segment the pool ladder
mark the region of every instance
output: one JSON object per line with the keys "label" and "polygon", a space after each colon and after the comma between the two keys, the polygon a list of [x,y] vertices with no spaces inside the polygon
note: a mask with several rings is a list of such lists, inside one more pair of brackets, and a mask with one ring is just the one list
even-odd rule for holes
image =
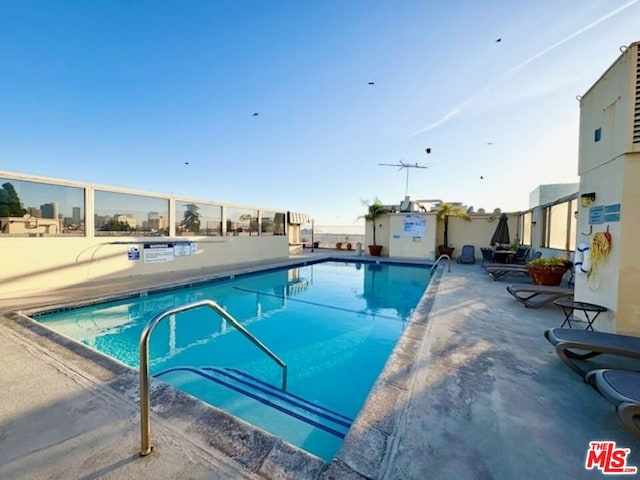
{"label": "pool ladder", "polygon": [[259,340],[247,330],[234,318],[214,301],[209,300],[200,301],[168,309],[158,314],[146,324],[142,332],[139,343],[140,361],[140,402],[141,424],[141,446],[140,455],[145,456],[151,453],[152,449],[150,442],[150,405],[149,382],[149,357],[148,352],[150,335],[159,322],[167,316],[205,306],[211,308],[234,327],[282,368],[282,391],[286,391],[287,385],[287,366],[284,362]]}
{"label": "pool ladder", "polygon": [[448,262],[448,272],[452,271],[451,270],[451,258],[446,254],[441,254],[435,262],[431,267],[430,271],[431,275],[441,261],[441,260],[446,259]]}

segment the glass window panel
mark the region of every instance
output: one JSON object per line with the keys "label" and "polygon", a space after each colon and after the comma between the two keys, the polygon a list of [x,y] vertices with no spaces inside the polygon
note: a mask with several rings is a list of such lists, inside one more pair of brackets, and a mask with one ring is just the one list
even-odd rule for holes
{"label": "glass window panel", "polygon": [[37,182],[0,178],[0,234],[23,236],[45,236],[60,235],[85,236],[85,192],[83,188],[66,186]]}
{"label": "glass window panel", "polygon": [[261,236],[268,236],[277,235],[275,236],[285,235],[285,213],[268,211],[261,211]]}
{"label": "glass window panel", "polygon": [[550,208],[549,237],[549,248],[564,250],[567,248],[568,219],[569,203],[565,202],[560,204],[554,205]]}
{"label": "glass window panel", "polygon": [[229,207],[227,210],[227,236],[258,236],[258,211],[256,210],[243,208]]}
{"label": "glass window panel", "polygon": [[523,222],[522,227],[523,231],[522,236],[522,245],[532,246],[532,212],[526,212],[523,216]]}
{"label": "glass window panel", "polygon": [[276,212],[274,218],[274,235],[278,236],[282,236],[286,235],[286,213],[282,212]]}
{"label": "glass window panel", "polygon": [[261,211],[261,217],[260,234],[263,236],[273,236],[274,228],[274,220],[275,212],[265,211]]}
{"label": "glass window panel", "polygon": [[550,214],[551,208],[547,207],[542,210],[543,222],[543,230],[542,234],[543,242],[543,247],[549,247],[550,222]]}
{"label": "glass window panel", "polygon": [[94,215],[95,223],[95,235],[100,236],[110,235],[161,236],[166,236],[169,232],[168,200],[153,197],[96,190],[94,198],[95,211]]}
{"label": "glass window panel", "polygon": [[180,201],[175,201],[175,212],[176,234],[178,236],[200,235],[207,236],[222,236],[222,207],[217,205],[210,205],[192,202]]}

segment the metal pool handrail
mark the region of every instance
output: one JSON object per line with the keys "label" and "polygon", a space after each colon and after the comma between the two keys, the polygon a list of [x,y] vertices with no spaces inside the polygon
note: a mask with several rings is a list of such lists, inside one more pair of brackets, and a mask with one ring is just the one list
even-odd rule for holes
{"label": "metal pool handrail", "polygon": [[168,309],[158,314],[144,327],[139,341],[140,363],[140,401],[141,423],[141,456],[145,456],[151,453],[152,449],[150,442],[150,405],[149,382],[149,367],[148,348],[151,332],[162,319],[168,316],[203,306],[209,307],[230,323],[249,340],[277,363],[283,369],[282,391],[286,391],[287,383],[287,365],[227,312],[215,302],[211,300],[203,300],[192,303]]}
{"label": "metal pool handrail", "polygon": [[451,258],[446,254],[441,254],[432,266],[431,265],[430,273],[433,273],[433,271],[438,265],[440,261],[445,257],[448,261],[448,272],[450,272],[451,264]]}

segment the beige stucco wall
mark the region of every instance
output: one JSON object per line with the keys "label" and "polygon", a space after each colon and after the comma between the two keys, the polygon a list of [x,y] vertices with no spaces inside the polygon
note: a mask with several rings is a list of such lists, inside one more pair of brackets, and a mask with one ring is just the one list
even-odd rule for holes
{"label": "beige stucco wall", "polygon": [[[98,238],[67,237],[17,238],[6,237],[1,239],[3,258],[0,274],[0,299],[40,290],[52,290],[88,281],[170,271],[181,271],[220,265],[288,257],[288,240],[286,236],[267,237],[212,237],[169,239],[142,239],[120,237]],[[164,263],[144,263],[143,243],[183,241],[196,241],[198,249],[194,255],[174,257],[173,261]],[[117,241],[126,242],[139,242],[140,260],[128,260],[129,245],[114,245],[108,243]]]}
{"label": "beige stucco wall", "polygon": [[425,219],[425,235],[416,237],[403,234],[404,225],[404,221],[407,214],[401,213],[389,215],[390,228],[389,243],[389,256],[401,258],[434,258],[435,254],[436,222],[435,215],[423,214],[411,214]]}
{"label": "beige stucco wall", "polygon": [[[424,237],[414,237],[403,234],[403,223],[406,213],[394,213],[385,215],[379,218],[377,222],[376,239],[378,244],[383,246],[382,255],[398,258],[422,258],[435,259],[438,255],[437,247],[443,243],[444,229],[444,221],[437,222],[435,212],[429,212],[424,214],[414,213],[410,215],[421,215],[425,218],[426,232]],[[480,247],[490,247],[490,241],[498,223],[499,215],[491,214],[472,214],[472,222],[467,222],[457,217],[450,217],[448,230],[449,244],[455,248],[453,256],[457,257],[461,252],[463,245],[469,244],[475,246],[475,253],[477,260],[482,258]],[[518,213],[507,213],[510,233],[513,242],[517,229],[517,223]],[[366,246],[372,242],[372,231],[371,222],[367,222],[365,236]]]}
{"label": "beige stucco wall", "polygon": [[[604,331],[617,331],[619,327],[615,325],[616,313],[618,306],[618,289],[619,283],[618,272],[620,260],[620,246],[616,244],[620,241],[621,222],[613,222],[589,226],[589,208],[578,205],[579,212],[576,245],[582,242],[589,244],[594,232],[604,232],[608,228],[613,238],[614,247],[606,261],[599,265],[595,273],[589,277],[584,274],[576,273],[575,284],[575,299],[608,307],[609,311],[600,315],[596,324],[598,329]],[[625,206],[622,200],[622,186],[624,170],[624,163],[623,158],[619,157],[581,176],[580,192],[596,192],[596,199],[591,207],[621,203],[623,210]],[[621,217],[625,215],[623,211]]]}
{"label": "beige stucco wall", "polygon": [[[454,258],[460,255],[463,245],[469,244],[475,246],[475,255],[478,260],[482,258],[480,248],[485,247],[490,247],[490,242],[498,224],[499,215],[491,214],[482,215],[473,213],[471,222],[467,222],[460,218],[456,217],[450,217],[448,231],[449,245],[456,248],[453,254]],[[517,223],[518,213],[506,213],[509,219],[508,222],[511,242],[514,241],[517,230]],[[444,232],[444,227],[443,222],[439,222],[438,231],[438,245],[443,244]]]}
{"label": "beige stucco wall", "polygon": [[[384,246],[381,253],[382,256],[389,256],[390,221],[390,215],[383,215],[376,219],[376,244]],[[371,221],[367,221],[365,224],[365,242],[363,246],[364,251],[368,253],[368,245],[373,245],[373,225]]]}
{"label": "beige stucco wall", "polygon": [[[581,98],[580,105],[581,110],[580,125],[579,156],[579,165],[578,174],[582,175],[607,162],[625,153],[633,151],[632,134],[635,76],[637,53],[638,45],[634,44],[622,55],[612,65],[591,89]],[[601,128],[602,136],[599,142],[594,141],[594,133],[597,128]],[[636,151],[640,151],[639,144]]]}
{"label": "beige stucco wall", "polygon": [[[633,144],[633,111],[637,96],[636,87],[638,44],[633,44],[619,57],[605,73],[581,99],[580,141],[579,158],[580,190],[579,195],[592,192],[596,193],[596,199],[592,206],[621,204],[620,221],[589,225],[589,208],[579,207],[579,218],[577,242],[590,242],[593,233],[609,230],[612,238],[612,248],[608,257],[589,280],[586,275],[577,275],[575,298],[607,307],[610,311],[600,316],[595,326],[598,330],[640,335],[640,298],[637,293],[640,282],[640,259],[635,251],[640,233],[640,214],[637,209],[640,204],[640,153],[640,143]],[[594,141],[594,130],[602,128],[602,137],[600,141]]]}
{"label": "beige stucco wall", "polygon": [[620,233],[613,237],[614,253],[619,253],[611,259],[619,262],[617,306],[617,332],[640,335],[640,297],[638,293],[640,285],[640,256],[637,252],[640,236],[640,153],[636,153],[625,156],[624,175],[622,181],[622,197]]}

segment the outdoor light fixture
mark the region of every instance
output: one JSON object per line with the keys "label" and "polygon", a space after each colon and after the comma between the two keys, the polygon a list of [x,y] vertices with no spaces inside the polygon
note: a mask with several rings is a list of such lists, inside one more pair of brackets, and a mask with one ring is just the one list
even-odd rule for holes
{"label": "outdoor light fixture", "polygon": [[593,192],[589,193],[581,194],[581,206],[584,207],[588,207],[594,202],[596,198],[596,192]]}

